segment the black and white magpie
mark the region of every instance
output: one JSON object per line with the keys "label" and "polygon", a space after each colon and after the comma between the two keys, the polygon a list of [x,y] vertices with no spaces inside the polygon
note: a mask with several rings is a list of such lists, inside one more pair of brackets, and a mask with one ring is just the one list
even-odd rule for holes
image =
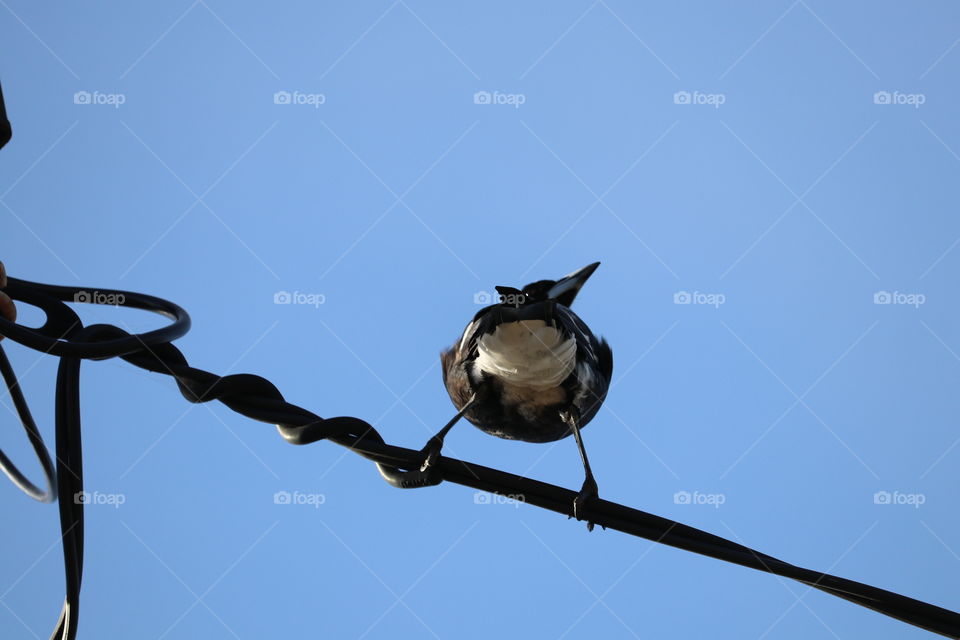
{"label": "black and white magpie", "polygon": [[596,414],[605,398],[612,374],[612,351],[605,340],[597,338],[588,327],[570,308],[579,291],[598,266],[598,261],[557,280],[543,280],[531,283],[521,289],[498,287],[499,301],[480,310],[466,328],[460,340],[441,354],[444,382],[449,395],[459,412],[430,442],[424,450],[426,457],[420,471],[426,473],[439,454],[445,435],[461,416],[485,432],[502,438],[535,442],[552,442],[574,434],[587,476],[573,506],[576,519],[582,519],[584,505],[597,495],[597,486],[584,447],[580,431]]}

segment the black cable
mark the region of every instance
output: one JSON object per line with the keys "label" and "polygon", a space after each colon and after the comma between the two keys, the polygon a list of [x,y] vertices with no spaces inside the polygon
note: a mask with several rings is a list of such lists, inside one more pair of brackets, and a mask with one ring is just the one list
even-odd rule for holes
{"label": "black cable", "polygon": [[6,110],[3,98],[2,89],[0,89],[0,148],[4,147],[10,140],[12,136],[12,130],[11,125],[7,117]]}
{"label": "black cable", "polygon": [[0,449],[0,470],[12,480],[15,485],[31,498],[41,502],[53,502],[57,497],[54,468],[47,449],[33,419],[13,369],[4,351],[0,348],[0,372],[7,387],[28,438],[42,468],[47,490],[42,490],[32,483],[10,460]]}
{"label": "black cable", "polygon": [[[143,294],[101,289],[103,295],[123,295],[124,305],[166,315],[173,323],[156,331],[132,335],[115,326],[100,324],[83,328],[77,316],[63,301],[74,301],[78,290],[10,278],[6,292],[14,299],[40,307],[47,315],[43,328],[30,329],[0,318],[0,333],[23,345],[61,357],[56,393],[57,473],[66,580],[66,599],[52,640],[72,640],[76,636],[83,555],[82,461],[81,456],[79,382],[80,360],[119,357],[145,370],[173,376],[185,399],[193,403],[217,400],[245,417],[274,424],[289,443],[301,445],[328,439],[376,463],[382,476],[395,487],[410,487],[411,471],[420,468],[423,453],[387,444],[373,426],[355,417],[324,418],[288,402],[271,382],[259,376],[244,374],[221,377],[190,366],[181,352],[170,343],[189,331],[190,321],[186,311],[171,302]],[[699,529],[599,498],[589,505],[589,520],[601,526],[753,569],[787,577],[926,630],[953,638],[960,638],[960,614],[883,589],[796,566]],[[447,481],[504,495],[523,496],[523,502],[571,517],[575,492],[570,490],[441,455],[426,485]],[[48,457],[24,402],[18,402],[16,381],[0,347],[0,367],[24,425],[41,460]],[[35,488],[8,462],[2,467],[25,492]],[[44,466],[49,481],[51,472]]]}

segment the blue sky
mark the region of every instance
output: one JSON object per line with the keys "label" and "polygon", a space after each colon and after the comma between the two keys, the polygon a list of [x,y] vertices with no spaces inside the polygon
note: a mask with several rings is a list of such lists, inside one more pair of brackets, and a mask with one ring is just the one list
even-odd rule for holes
{"label": "blue sky", "polygon": [[[8,51],[0,70],[15,139],[0,154],[0,256],[14,277],[67,285],[129,289],[167,297],[190,310],[195,327],[178,345],[194,365],[219,374],[253,372],[272,380],[289,400],[325,416],[354,415],[369,421],[392,443],[419,448],[454,412],[441,383],[437,353],[458,337],[481,291],[564,274],[598,259],[603,263],[577,301],[576,311],[614,347],[615,377],[605,408],[583,433],[603,496],[726,536],[791,562],[880,586],[954,609],[960,608],[958,385],[960,381],[958,150],[959,7],[952,3],[779,1],[766,3],[478,3],[398,2],[241,4],[212,0],[155,4],[62,3],[54,10],[21,0],[1,2],[0,35]],[[455,486],[400,492],[383,483],[372,465],[329,443],[292,448],[270,426],[243,419],[221,406],[189,406],[169,379],[111,361],[83,365],[85,480],[100,502],[88,508],[81,638],[350,638],[517,637],[922,638],[928,634],[797,584],[582,524]],[[63,597],[56,508],[36,504],[7,486],[0,491],[7,524],[0,534],[0,636],[47,638]],[[498,441],[463,423],[448,437],[447,454],[576,489],[583,475],[573,440],[541,445]],[[52,442],[54,360],[5,342],[47,441]],[[129,310],[83,307],[83,318],[139,330],[160,326],[161,319]],[[7,414],[0,446],[36,476],[27,444]],[[277,292],[297,293],[299,304],[274,304]],[[42,314],[22,306],[23,322],[38,324]],[[278,491],[300,504],[275,504]]]}

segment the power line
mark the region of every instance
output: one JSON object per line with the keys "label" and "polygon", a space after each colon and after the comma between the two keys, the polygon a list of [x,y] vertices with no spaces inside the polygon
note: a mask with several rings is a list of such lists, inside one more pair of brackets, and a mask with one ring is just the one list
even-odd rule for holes
{"label": "power line", "polygon": [[[83,503],[73,498],[83,491],[79,382],[81,361],[119,357],[142,369],[172,376],[186,400],[196,403],[217,400],[245,417],[276,425],[283,438],[297,446],[328,439],[376,463],[381,474],[391,485],[403,488],[435,485],[445,481],[499,494],[522,498],[523,502],[572,517],[574,491],[441,455],[427,477],[409,472],[419,468],[424,458],[421,452],[387,444],[373,426],[356,417],[325,418],[285,401],[279,390],[267,379],[246,373],[222,377],[193,367],[171,342],[188,333],[191,321],[186,311],[172,302],[140,293],[99,289],[93,297],[89,290],[42,284],[11,278],[5,291],[14,299],[42,308],[47,322],[36,330],[0,318],[0,334],[22,345],[60,358],[56,389],[56,470],[37,430],[6,355],[0,346],[0,369],[21,420],[41,464],[47,487],[45,491],[32,484],[0,450],[0,467],[29,497],[49,503],[58,495],[66,581],[66,599],[51,640],[73,640],[77,634],[83,561]],[[589,504],[586,515],[590,521],[607,528],[768,573],[783,576],[943,636],[960,639],[960,613],[865,584],[796,566],[726,539],[668,519],[598,498]],[[101,300],[162,314],[173,321],[163,329],[132,335],[114,325],[100,324],[84,327],[76,313],[65,302],[97,302]]]}

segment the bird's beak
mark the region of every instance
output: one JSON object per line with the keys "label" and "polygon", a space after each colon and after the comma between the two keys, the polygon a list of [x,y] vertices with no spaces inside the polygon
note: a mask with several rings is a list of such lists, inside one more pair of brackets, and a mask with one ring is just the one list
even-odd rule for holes
{"label": "bird's beak", "polygon": [[560,279],[549,289],[548,294],[549,299],[557,300],[561,304],[568,307],[572,305],[574,299],[584,284],[601,263],[595,262],[572,273]]}

